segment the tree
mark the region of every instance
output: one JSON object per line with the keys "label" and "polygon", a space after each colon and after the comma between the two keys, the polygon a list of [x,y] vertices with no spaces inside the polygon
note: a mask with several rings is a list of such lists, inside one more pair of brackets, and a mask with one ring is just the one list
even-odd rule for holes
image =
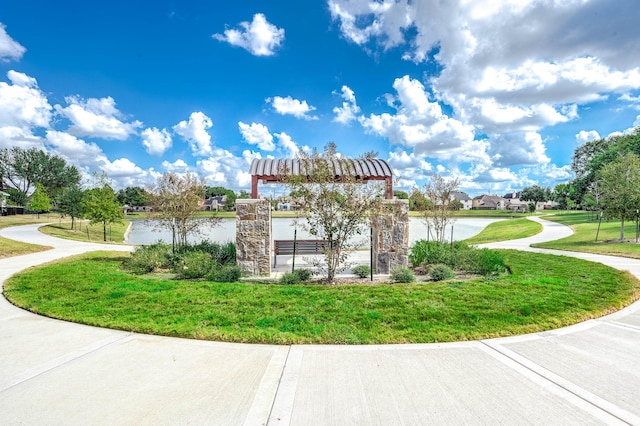
{"label": "tree", "polygon": [[549,188],[544,188],[537,185],[532,185],[534,186],[526,187],[521,191],[520,199],[524,201],[531,201],[537,203],[547,201],[551,199],[551,193]]}
{"label": "tree", "polygon": [[107,225],[120,222],[124,215],[122,205],[118,202],[117,197],[110,184],[108,177],[103,173],[101,176],[93,175],[97,181],[94,187],[85,191],[82,198],[82,204],[84,213],[90,220],[90,224],[102,223],[103,227],[103,240],[107,242]]}
{"label": "tree", "polygon": [[13,202],[24,204],[24,202],[36,183],[40,183],[48,195],[54,198],[65,188],[80,183],[80,175],[75,166],[69,166],[61,157],[52,155],[36,148],[24,149],[16,147],[0,149],[0,185],[15,190],[15,197],[12,193]]}
{"label": "tree", "polygon": [[131,206],[144,206],[148,205],[149,201],[149,195],[145,189],[140,187],[127,187],[118,191],[117,196],[119,202],[124,205],[125,204]]}
{"label": "tree", "polygon": [[414,199],[417,201],[416,208],[422,212],[431,239],[441,242],[446,242],[445,229],[448,224],[453,223],[455,212],[451,207],[452,197],[459,187],[459,181],[456,179],[447,180],[438,174],[434,174],[424,186],[422,191],[414,189]]}
{"label": "tree", "polygon": [[640,208],[640,157],[633,153],[628,153],[617,160],[604,166],[599,173],[599,178],[600,188],[602,192],[600,201],[604,211],[605,216],[611,218],[619,218],[621,222],[620,233],[620,240],[624,241],[624,225],[625,219],[631,219],[635,218]]}
{"label": "tree", "polygon": [[248,191],[244,190],[240,190],[239,194],[238,194],[236,199],[251,199],[251,195]]}
{"label": "tree", "polygon": [[196,215],[201,209],[203,198],[205,194],[205,184],[195,174],[187,173],[183,175],[169,172],[159,177],[154,185],[148,188],[150,204],[153,210],[147,214],[149,218],[155,220],[155,229],[165,229],[176,232],[178,237],[178,245],[187,245],[187,238],[189,234],[198,234],[200,226],[208,223],[211,226],[217,226],[221,219],[213,215],[198,219]]}
{"label": "tree", "polygon": [[329,245],[324,251],[323,262],[314,262],[315,266],[325,274],[328,282],[333,282],[336,273],[348,268],[346,250],[354,247],[357,243],[354,238],[366,232],[371,213],[379,208],[384,191],[382,185],[364,184],[356,177],[352,161],[337,155],[335,143],[328,143],[321,154],[316,149],[311,153],[300,152],[297,158],[304,173],[294,175],[288,170],[281,170],[282,180],[291,188],[291,197],[299,204],[306,219],[300,226],[316,238],[329,241]]}
{"label": "tree", "polygon": [[44,187],[40,183],[36,183],[36,188],[31,196],[29,204],[29,208],[37,213],[38,219],[41,212],[46,212],[51,210],[51,200],[46,193]]}
{"label": "tree", "polygon": [[409,195],[407,192],[400,190],[394,190],[392,195],[398,199],[409,199]]}
{"label": "tree", "polygon": [[76,218],[82,217],[83,211],[82,200],[83,202],[83,192],[77,184],[64,190],[58,197],[56,201],[58,208],[63,215],[71,216],[71,229],[75,229]]}

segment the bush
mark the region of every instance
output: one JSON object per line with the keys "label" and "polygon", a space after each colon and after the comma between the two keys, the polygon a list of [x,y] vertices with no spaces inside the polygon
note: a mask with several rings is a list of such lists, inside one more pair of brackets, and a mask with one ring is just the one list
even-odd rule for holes
{"label": "bush", "polygon": [[180,261],[174,266],[174,271],[179,278],[190,279],[196,279],[205,277],[210,275],[213,269],[217,266],[209,254],[204,252],[193,251],[180,255]]}
{"label": "bush", "polygon": [[215,262],[220,265],[225,265],[229,264],[234,265],[236,264],[236,248],[235,243],[231,242],[223,243],[216,243],[205,240],[199,243],[180,247],[177,253],[184,254],[194,252],[203,252],[208,253]]}
{"label": "bush", "polygon": [[152,272],[160,268],[165,267],[171,254],[171,249],[169,246],[160,244],[155,244],[153,245],[137,247],[131,254],[131,255],[123,264],[124,269],[138,275]]}
{"label": "bush", "polygon": [[391,279],[392,277],[393,282],[400,283],[410,283],[415,281],[415,276],[412,270],[406,267],[398,267],[393,270],[391,274]]}
{"label": "bush", "polygon": [[364,265],[360,264],[350,269],[352,273],[360,278],[365,278],[371,275],[371,269],[369,265]]}
{"label": "bush", "polygon": [[486,276],[489,275],[498,275],[506,272],[507,268],[502,253],[494,250],[482,249],[477,252],[479,252],[478,273]]}
{"label": "bush", "polygon": [[443,243],[434,241],[418,240],[411,249],[409,255],[409,260],[412,266],[415,267],[425,264],[435,264],[442,263],[447,264],[450,262],[452,249],[449,243]]}
{"label": "bush", "polygon": [[242,275],[242,271],[240,267],[236,265],[225,265],[210,275],[209,279],[216,282],[235,282],[239,281]]}
{"label": "bush", "polygon": [[281,276],[279,280],[280,284],[300,284],[301,282],[299,275],[290,272],[286,272]]}
{"label": "bush", "polygon": [[433,267],[431,274],[431,278],[435,281],[440,281],[453,278],[456,276],[452,269],[448,266],[444,264],[438,264]]}
{"label": "bush", "polygon": [[306,269],[298,269],[293,271],[293,274],[297,275],[300,281],[301,282],[305,282],[310,280],[313,274],[312,270]]}

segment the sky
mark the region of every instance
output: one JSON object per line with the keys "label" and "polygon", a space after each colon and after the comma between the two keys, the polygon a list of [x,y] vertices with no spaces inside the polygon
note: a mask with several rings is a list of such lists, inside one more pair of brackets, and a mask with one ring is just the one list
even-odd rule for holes
{"label": "sky", "polygon": [[[631,131],[640,125],[640,13],[637,0],[277,0],[263,1],[177,0],[89,2],[74,0],[59,2],[25,0],[1,2],[0,8],[0,147],[36,147],[60,156],[78,167],[83,176],[105,172],[117,188],[151,185],[163,172],[195,172],[211,186],[223,186],[237,191],[250,188],[249,166],[254,158],[292,158],[300,151],[319,150],[333,141],[342,155],[353,158],[374,150],[393,167],[397,190],[423,186],[434,173],[459,180],[461,189],[472,196],[488,193],[502,195],[534,184],[551,187],[572,179],[571,158],[576,147],[587,141]],[[271,184],[260,191],[278,193],[286,189]]]}

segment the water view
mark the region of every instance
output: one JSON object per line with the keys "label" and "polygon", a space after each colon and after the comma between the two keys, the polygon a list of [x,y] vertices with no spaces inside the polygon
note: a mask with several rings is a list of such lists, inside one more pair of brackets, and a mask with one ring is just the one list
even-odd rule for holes
{"label": "water view", "polygon": [[[127,242],[134,244],[151,244],[160,240],[170,243],[172,239],[171,231],[165,230],[159,232],[153,230],[153,225],[142,219],[132,220],[132,225]],[[211,228],[203,228],[201,235],[191,236],[189,242],[198,242],[204,240],[209,240],[213,242],[220,242],[235,241],[236,235],[236,218],[223,218],[219,226]],[[489,224],[504,219],[490,218],[460,218],[453,223],[453,240],[460,240],[469,238],[477,234]],[[272,239],[285,240],[294,238],[295,227],[291,218],[272,218]],[[427,238],[427,228],[423,219],[411,217],[409,227],[409,246],[413,245],[415,241]],[[297,239],[313,239],[313,237],[297,226]],[[359,246],[368,247],[368,232],[366,235],[358,240]],[[452,234],[451,227],[447,228],[446,235],[449,240]]]}

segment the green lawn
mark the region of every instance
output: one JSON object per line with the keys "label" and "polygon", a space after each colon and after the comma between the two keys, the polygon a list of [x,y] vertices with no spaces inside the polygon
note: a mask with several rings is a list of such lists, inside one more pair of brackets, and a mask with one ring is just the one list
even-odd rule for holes
{"label": "green lawn", "polygon": [[625,228],[625,237],[633,239],[634,241],[621,243],[618,241],[620,232],[620,221],[602,221],[598,235],[598,241],[595,240],[598,229],[598,221],[594,214],[580,211],[567,213],[544,217],[545,219],[555,221],[569,226],[574,230],[574,234],[564,239],[533,245],[536,247],[611,255],[627,257],[640,259],[640,245],[635,242],[635,222],[627,222]]}
{"label": "green lawn", "polygon": [[[104,242],[104,232],[102,224],[94,224],[92,225],[87,222],[76,222],[76,229],[70,229],[70,222],[59,224],[53,224],[39,228],[42,233],[56,237],[85,242]],[[107,225],[107,242],[120,243],[124,242],[124,234],[130,222],[125,220],[124,222]]]}
{"label": "green lawn", "polygon": [[508,251],[504,255],[513,274],[491,279],[477,279],[463,282],[453,281],[436,283],[327,286],[183,281],[136,277],[119,269],[125,254],[104,252],[90,254],[27,270],[11,278],[5,285],[4,294],[12,303],[43,315],[98,326],[153,334],[222,341],[288,344],[296,343],[351,344],[441,342],[485,338],[542,331],[572,324],[616,310],[638,299],[639,282],[631,276],[600,264],[565,257]]}
{"label": "green lawn", "polygon": [[539,234],[542,230],[542,225],[526,218],[518,218],[516,219],[511,219],[495,222],[490,224],[475,236],[465,240],[467,244],[474,245],[524,238]]}
{"label": "green lawn", "polygon": [[[24,243],[0,237],[0,258],[4,258],[42,251],[51,249],[51,247],[47,246]],[[2,216],[0,218],[0,228],[4,228],[8,227],[39,223],[46,223],[59,220],[59,215],[46,215],[42,214],[39,218],[37,215],[24,215]]]}

